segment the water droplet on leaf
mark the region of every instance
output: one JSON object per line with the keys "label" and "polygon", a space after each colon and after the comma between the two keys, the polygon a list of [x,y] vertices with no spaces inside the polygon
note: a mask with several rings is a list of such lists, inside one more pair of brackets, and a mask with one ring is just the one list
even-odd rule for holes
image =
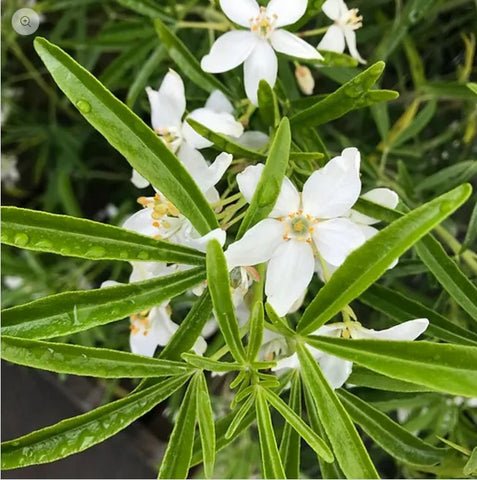
{"label": "water droplet on leaf", "polygon": [[86,114],[90,112],[91,110],[91,104],[84,100],[79,100],[76,104],[77,108],[79,109],[81,113]]}
{"label": "water droplet on leaf", "polygon": [[27,234],[23,233],[19,233],[15,235],[14,240],[14,244],[21,247],[27,245],[30,239],[29,238]]}

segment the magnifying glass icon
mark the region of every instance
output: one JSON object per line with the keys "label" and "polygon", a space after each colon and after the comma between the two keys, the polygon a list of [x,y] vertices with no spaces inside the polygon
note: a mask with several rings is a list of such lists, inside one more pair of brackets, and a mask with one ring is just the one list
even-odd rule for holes
{"label": "magnifying glass icon", "polygon": [[20,19],[20,24],[23,26],[27,26],[31,28],[30,18],[27,16],[22,16]]}

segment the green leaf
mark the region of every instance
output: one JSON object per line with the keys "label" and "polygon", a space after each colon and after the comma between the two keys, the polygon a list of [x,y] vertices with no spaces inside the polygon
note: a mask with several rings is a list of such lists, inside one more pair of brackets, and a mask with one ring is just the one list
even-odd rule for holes
{"label": "green leaf", "polygon": [[469,160],[467,161],[460,162],[445,168],[441,169],[436,173],[427,177],[415,187],[418,192],[432,191],[440,193],[453,187],[470,180],[477,175],[477,161],[473,160]]}
{"label": "green leaf", "polygon": [[477,94],[477,83],[473,82],[469,82],[468,84],[467,82],[467,88],[471,90],[476,96]]}
{"label": "green leaf", "polygon": [[[311,333],[322,325],[362,293],[380,277],[388,268],[390,264],[439,223],[464,203],[471,193],[470,185],[465,184],[453,190],[412,211],[383,229],[359,248],[351,253],[317,295],[305,311],[298,325],[298,330],[303,334]],[[381,255],[376,255],[377,250]]]}
{"label": "green leaf", "polygon": [[260,80],[258,92],[258,98],[259,112],[262,119],[267,125],[273,128],[278,127],[280,120],[280,114],[277,97],[276,96],[273,89],[270,85],[266,80]]}
{"label": "green leaf", "polygon": [[354,365],[352,372],[348,380],[349,383],[354,385],[367,387],[375,389],[393,392],[427,392],[431,390],[427,387],[401,380],[398,380],[382,375],[358,365]]}
{"label": "green leaf", "polygon": [[317,454],[321,456],[325,461],[332,462],[334,459],[333,455],[326,443],[284,402],[278,395],[268,390],[264,390],[268,401],[285,419],[299,434]]}
{"label": "green leaf", "polygon": [[270,212],[272,211],[280,193],[283,180],[287,169],[291,142],[291,138],[290,127],[288,119],[284,117],[281,122],[272,143],[266,163],[248,208],[237,235],[238,240],[245,232],[261,220],[267,217]]}
{"label": "green leaf", "polygon": [[158,357],[173,360],[179,360],[182,353],[190,350],[194,345],[197,339],[200,335],[206,323],[210,318],[212,311],[212,303],[208,289],[206,289],[195,303],[192,308],[183,320],[174,334],[162,351]]}
{"label": "green leaf", "polygon": [[236,433],[238,428],[243,425],[243,421],[246,415],[247,415],[254,404],[254,396],[250,395],[241,406],[234,410],[232,413],[234,415],[232,420],[225,433],[225,438],[228,439],[232,438]]}
{"label": "green leaf", "polygon": [[394,458],[405,463],[416,465],[433,465],[441,461],[446,450],[441,448],[437,448],[425,442],[392,420],[386,415],[376,408],[372,406],[346,390],[340,389],[337,393],[344,406],[351,417],[370,437],[388,453]]}
{"label": "green leaf", "polygon": [[[472,452],[470,457],[463,470],[464,475],[469,475],[469,476],[477,474],[477,447],[475,447]],[[477,90],[476,93],[477,95]]]}
{"label": "green leaf", "polygon": [[[292,478],[296,479],[300,478],[300,465],[301,439],[298,433],[287,420],[286,420],[281,439],[279,451],[284,467],[286,478]],[[301,390],[302,392],[301,379],[297,371],[295,372],[291,383],[289,404],[289,408],[301,418],[302,405]]]}
{"label": "green leaf", "polygon": [[191,462],[194,437],[197,413],[198,375],[195,375],[189,384],[182,402],[179,411],[165,454],[162,460],[158,476],[161,479],[186,479],[188,474]]}
{"label": "green leaf", "polygon": [[440,243],[432,237],[427,237],[415,246],[418,255],[444,288],[469,315],[477,322],[477,286],[468,279],[453,260],[448,256]]}
{"label": "green leaf", "polygon": [[299,112],[291,117],[290,121],[293,126],[316,126],[324,124],[341,117],[352,110],[366,107],[382,101],[389,101],[398,97],[398,93],[393,91],[383,90],[370,90],[382,74],[385,66],[384,62],[377,62],[351,80],[344,84],[337,90],[319,102],[312,106]]}
{"label": "green leaf", "polygon": [[265,390],[259,386],[256,391],[255,400],[256,412],[259,435],[259,440],[261,453],[262,473],[264,479],[282,479],[286,478],[283,465],[280,456],[275,435],[270,413]]}
{"label": "green leaf", "polygon": [[240,370],[242,369],[242,364],[235,362],[223,362],[219,361],[206,357],[189,353],[183,353],[181,356],[186,362],[195,367],[200,369],[217,372],[228,372]]}
{"label": "green leaf", "polygon": [[22,305],[13,307],[2,311],[2,324],[1,331],[2,335],[15,336],[34,339],[46,339],[86,330],[95,326],[106,324],[144,310],[149,309],[197,285],[205,279],[205,273],[202,268],[198,267],[194,269],[144,281],[94,290],[84,291],[67,292],[47,297]]}
{"label": "green leaf", "polygon": [[200,88],[208,92],[218,89],[227,94],[231,94],[225,85],[220,82],[216,77],[203,71],[197,58],[187,48],[184,44],[163,22],[156,18],[154,21],[154,25],[162,43],[168,51],[170,57],[182,72],[186,76],[196,85]]}
{"label": "green leaf", "polygon": [[263,161],[267,158],[265,154],[249,149],[232,140],[227,136],[223,134],[217,133],[193,119],[189,117],[186,120],[193,129],[202,136],[204,137],[214,144],[214,148],[218,149],[221,152],[225,152],[231,154],[235,157],[245,158],[258,161]]}
{"label": "green leaf", "polygon": [[454,100],[464,100],[472,102],[475,102],[475,92],[470,89],[465,83],[443,81],[437,82],[428,82],[420,87],[420,93],[431,98],[435,98],[440,101],[445,99]]}
{"label": "green leaf", "polygon": [[250,317],[250,327],[249,340],[247,348],[247,360],[252,363],[256,358],[259,353],[263,340],[264,316],[264,311],[262,302],[256,302],[252,310]]}
{"label": "green leaf", "polygon": [[106,378],[124,378],[161,377],[187,374],[190,369],[182,363],[145,357],[130,353],[107,349],[86,347],[74,345],[25,339],[1,335],[1,358],[17,364],[60,373]]}
{"label": "green leaf", "polygon": [[168,198],[192,223],[202,236],[218,226],[215,215],[201,191],[183,165],[158,136],[138,117],[125,105],[115,97],[93,76],[62,50],[45,39],[37,37],[34,42],[35,48],[59,87],[93,127],[101,133],[113,147],[117,149],[140,174],[148,180]]}
{"label": "green leaf", "polygon": [[446,341],[459,344],[477,346],[477,334],[463,328],[448,320],[437,312],[416,301],[411,299],[395,290],[376,284],[375,284],[360,296],[359,300],[368,305],[384,313],[398,322],[404,321],[415,318],[427,318],[430,322],[427,333]]}
{"label": "green leaf", "polygon": [[171,18],[166,16],[163,9],[159,8],[158,4],[153,0],[115,0],[120,4],[125,7],[130,9],[140,14],[147,16],[151,18],[158,18],[156,17],[165,18]]}
{"label": "green leaf", "polygon": [[306,341],[312,346],[325,352],[356,363],[386,376],[420,384],[436,390],[453,394],[472,397],[477,396],[477,348],[475,347],[418,341],[355,340],[310,336]]}
{"label": "green leaf", "polygon": [[477,238],[477,202],[476,202],[472,211],[471,217],[468,224],[467,229],[464,240],[462,244],[461,253],[462,253],[473,244]]}
{"label": "green leaf", "polygon": [[167,242],[158,240],[121,228],[92,221],[63,215],[59,215],[12,207],[1,207],[2,226],[1,239],[2,243],[16,246],[26,249],[96,260],[151,261],[197,265],[205,265],[205,255],[193,249]]}
{"label": "green leaf", "polygon": [[85,414],[64,420],[52,426],[31,433],[19,438],[4,442],[2,446],[2,469],[10,469],[51,462],[82,451],[107,439],[126,427],[171,395],[186,382],[188,376],[169,379],[140,392],[131,394],[126,397],[95,409]]}
{"label": "green leaf", "polygon": [[360,478],[364,479],[371,478],[379,478],[375,468],[348,414],[324,376],[318,364],[304,345],[297,343],[297,351],[305,386],[309,391],[318,410],[320,419],[333,449],[334,454],[347,479]]}
{"label": "green leaf", "polygon": [[246,355],[241,339],[237,319],[235,315],[235,309],[232,301],[230,283],[226,260],[221,247],[217,240],[211,240],[207,246],[207,254],[206,258],[207,266],[207,279],[217,321],[226,343],[236,361],[244,363]]}
{"label": "green leaf", "polygon": [[198,377],[197,389],[197,408],[199,429],[201,440],[203,455],[204,470],[206,478],[212,478],[213,474],[215,459],[215,427],[211,402],[207,386],[206,379],[202,373]]}

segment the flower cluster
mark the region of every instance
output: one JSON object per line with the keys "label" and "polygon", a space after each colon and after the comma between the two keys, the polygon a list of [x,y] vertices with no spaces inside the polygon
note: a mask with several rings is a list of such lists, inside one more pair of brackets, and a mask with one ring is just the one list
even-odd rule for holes
{"label": "flower cluster", "polygon": [[[238,240],[230,239],[225,255],[231,277],[231,292],[239,323],[244,326],[249,316],[248,303],[249,289],[254,281],[261,280],[256,265],[266,263],[265,286],[266,300],[281,318],[300,308],[315,272],[325,283],[353,252],[379,231],[373,226],[379,221],[360,213],[353,208],[360,196],[362,187],[360,175],[361,155],[357,148],[349,147],[310,174],[300,193],[289,177],[284,177],[279,195],[268,217],[255,224]],[[212,142],[198,134],[186,121],[191,118],[213,131],[230,137],[233,141],[258,150],[268,145],[269,139],[265,133],[244,130],[244,125],[234,117],[234,107],[221,91],[213,91],[204,106],[186,114],[186,98],[183,80],[172,69],[164,78],[158,91],[147,88],[153,130],[183,164],[208,200],[219,212],[224,204],[231,203],[228,198],[221,198],[216,187],[231,165],[232,155],[222,152],[209,164],[202,151],[212,146]],[[247,30],[232,30],[215,41],[209,54],[202,59],[202,68],[209,72],[224,72],[244,63],[245,89],[250,102],[256,104],[259,81],[264,79],[273,87],[277,76],[277,52],[310,60],[321,60],[321,54],[298,36],[281,28],[297,22],[305,13],[308,1],[271,0],[266,7],[261,7],[253,0],[219,0],[226,17]],[[200,236],[191,223],[153,184],[154,195],[138,197],[138,203],[143,207],[124,222],[123,228],[205,252],[209,240],[216,239],[223,246],[227,243],[226,226]],[[133,352],[153,357],[157,347],[166,345],[178,327],[171,319],[171,306],[167,301],[147,311],[138,312],[131,317],[131,348]],[[343,51],[346,43],[352,55],[364,63],[356,49],[355,30],[362,25],[356,9],[349,10],[342,0],[327,0],[322,7],[325,14],[335,22],[328,30],[318,46],[322,50]],[[413,340],[426,330],[428,323],[426,319],[411,320],[386,330],[377,331],[368,329],[344,314],[344,322],[324,325],[313,334],[338,337]],[[260,355],[266,360],[277,360],[275,371],[298,367],[297,357],[284,337],[266,329]],[[308,347],[334,388],[342,386],[351,373],[352,363]],[[236,177],[242,203],[251,202],[264,170],[264,164],[247,165]],[[133,262],[130,283],[161,276],[190,268],[184,265],[166,265],[153,262]],[[378,188],[361,195],[366,199],[390,208],[395,208],[399,200],[396,193],[386,188]],[[195,353],[202,354],[207,350],[206,338],[218,329],[217,323],[212,316],[194,346]],[[149,183],[134,171],[131,180],[137,188],[149,188]],[[311,78],[302,79],[302,88],[310,93]],[[201,285],[191,293],[200,294],[205,285]]]}

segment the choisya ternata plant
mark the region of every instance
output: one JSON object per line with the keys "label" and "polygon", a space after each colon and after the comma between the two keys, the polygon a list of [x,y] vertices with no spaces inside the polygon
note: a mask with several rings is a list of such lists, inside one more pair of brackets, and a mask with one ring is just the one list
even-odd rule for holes
{"label": "choisya ternata plant", "polygon": [[[308,1],[271,0],[265,9],[253,1],[220,1],[225,16],[242,28],[220,36],[202,63],[205,71],[222,72],[244,64],[245,114],[238,120],[234,107],[244,104],[242,92],[201,69],[201,64],[166,25],[157,19],[154,24],[182,74],[210,94],[204,106],[187,114],[184,82],[174,70],[165,76],[158,91],[148,89],[152,118],[148,126],[62,49],[39,37],[34,47],[61,90],[98,132],[132,164],[134,184],[148,190],[138,199],[140,207],[120,228],[87,220],[10,207],[2,207],[2,242],[16,247],[87,259],[131,262],[132,272],[128,284],[109,282],[94,290],[62,293],[2,311],[2,358],[15,363],[65,374],[138,379],[137,388],[128,395],[82,415],[2,444],[2,467],[6,469],[51,462],[83,450],[110,437],[177,392],[183,392],[170,440],[159,468],[159,478],[186,478],[192,466],[203,463],[205,477],[213,477],[216,454],[249,431],[256,434],[263,478],[299,478],[301,443],[316,454],[316,463],[323,478],[378,478],[378,471],[362,438],[370,438],[379,449],[403,464],[431,474],[448,457],[447,445],[412,433],[366,397],[365,388],[391,392],[456,396],[464,403],[477,396],[477,335],[469,328],[454,323],[430,307],[376,282],[410,249],[471,320],[477,320],[477,290],[431,232],[467,200],[472,190],[467,183],[412,209],[385,185],[362,193],[361,153],[351,145],[331,157],[315,128],[350,112],[394,99],[397,92],[373,88],[384,70],[383,62],[374,63],[332,93],[303,105],[291,102],[277,82],[277,51],[313,62],[325,61],[316,49],[285,29],[306,14]],[[52,340],[130,317],[130,352],[62,343]],[[336,23],[320,45],[338,56],[346,44],[358,61],[355,32],[362,20],[341,1],[326,0],[324,10]],[[213,411],[216,395],[207,380],[215,375],[225,375],[230,387],[228,413]],[[192,307],[179,324],[171,319],[171,301],[188,291],[194,299]],[[388,318],[382,325],[370,324],[355,305],[357,299]],[[255,115],[260,117],[264,131],[243,130]],[[218,151],[209,164],[205,148]],[[226,48],[232,36],[243,40]],[[475,257],[467,256],[470,268],[475,268]]]}

